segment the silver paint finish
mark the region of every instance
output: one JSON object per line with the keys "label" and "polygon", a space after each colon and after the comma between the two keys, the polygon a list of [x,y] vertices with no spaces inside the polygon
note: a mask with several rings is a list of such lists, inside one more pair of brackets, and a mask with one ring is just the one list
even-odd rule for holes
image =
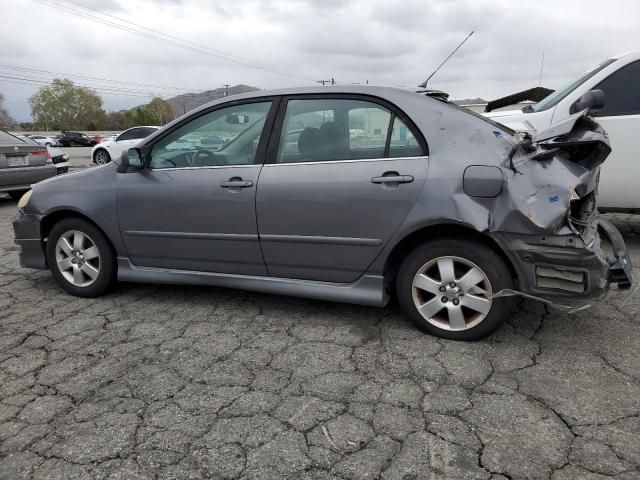
{"label": "silver paint finish", "polygon": [[[283,164],[265,165],[260,177],[257,199],[258,229],[263,240],[262,249],[269,274],[273,276],[337,282],[351,282],[361,276],[403,221],[417,200],[426,178],[428,159],[423,158],[385,159],[362,162],[316,162],[300,164]],[[371,179],[387,172],[396,172],[414,177],[414,181],[393,186],[372,183]],[[305,241],[309,236],[319,241]],[[353,240],[335,241],[345,237]],[[357,239],[367,239],[363,243]]]}
{"label": "silver paint finish", "polygon": [[[145,170],[141,172],[117,175],[117,207],[119,223],[127,253],[134,265],[161,268],[256,275],[266,275],[267,271],[261,253],[255,214],[256,187],[261,166],[253,165],[238,172],[235,168]],[[222,187],[221,183],[236,177],[253,182],[253,186],[235,191]]]}

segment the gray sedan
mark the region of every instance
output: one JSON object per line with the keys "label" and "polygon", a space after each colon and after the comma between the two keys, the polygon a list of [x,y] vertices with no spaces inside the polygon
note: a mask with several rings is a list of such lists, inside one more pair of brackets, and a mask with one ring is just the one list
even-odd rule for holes
{"label": "gray sedan", "polygon": [[46,147],[33,143],[24,141],[4,131],[0,131],[0,193],[7,193],[12,197],[17,199],[30,189],[32,184],[57,175],[57,170]]}
{"label": "gray sedan", "polygon": [[[405,314],[426,332],[452,339],[476,339],[494,330],[509,312],[511,295],[525,295],[547,300],[562,297],[586,298],[604,293],[612,282],[625,289],[631,285],[631,265],[623,240],[615,228],[598,217],[595,195],[599,169],[610,151],[605,133],[587,114],[599,101],[586,99],[578,114],[536,138],[514,136],[512,131],[451,104],[409,91],[379,87],[348,86],[258,92],[221,99],[188,113],[153,134],[110,164],[39,183],[21,200],[14,228],[23,266],[50,270],[61,286],[73,295],[89,297],[104,294],[115,279],[134,282],[212,285],[384,307],[393,293]],[[601,238],[613,243],[614,257],[607,259],[600,247]],[[207,142],[214,135],[229,141]]]}

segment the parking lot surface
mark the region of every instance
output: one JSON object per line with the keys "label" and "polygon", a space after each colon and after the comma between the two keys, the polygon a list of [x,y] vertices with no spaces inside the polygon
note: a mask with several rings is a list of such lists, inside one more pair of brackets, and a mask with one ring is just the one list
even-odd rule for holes
{"label": "parking lot surface", "polygon": [[[10,223],[17,203],[0,199],[0,479],[54,479],[108,478],[113,479],[370,479],[407,480],[430,479],[639,479],[640,475],[640,303],[637,292],[616,292],[579,314],[569,315],[521,300],[506,325],[490,338],[474,343],[444,341],[420,333],[392,307],[378,309],[218,289],[169,286],[121,285],[101,299],[80,299],[66,295],[54,283],[49,273],[20,269]],[[640,217],[616,216],[612,220],[623,232],[636,264],[640,264]]]}

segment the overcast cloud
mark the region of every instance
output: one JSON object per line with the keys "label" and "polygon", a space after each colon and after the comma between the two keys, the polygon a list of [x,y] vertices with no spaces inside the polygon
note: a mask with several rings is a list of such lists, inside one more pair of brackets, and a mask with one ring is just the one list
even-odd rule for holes
{"label": "overcast cloud", "polygon": [[[640,47],[640,3],[636,0],[599,1],[421,0],[230,0],[74,0],[75,2],[214,49],[316,79],[335,78],[337,82],[411,86],[420,83],[472,29],[476,32],[458,53],[434,78],[429,86],[449,92],[453,98],[482,97],[489,100],[537,85],[542,51],[546,52],[542,85],[554,89],[605,58]],[[32,0],[0,0],[2,24],[0,31],[0,64],[142,83],[169,85],[192,91],[210,90],[225,84],[246,84],[264,88],[312,85],[312,81],[246,67],[145,38],[54,9]],[[11,83],[0,76],[0,91],[5,95],[7,108],[18,121],[31,118],[27,98],[38,90],[36,86]],[[146,103],[149,98],[102,94],[106,110],[116,110]],[[27,73],[0,67],[0,75],[46,78],[44,74]],[[48,0],[59,5],[74,6],[66,0]],[[73,79],[80,83],[92,84],[96,82]]]}

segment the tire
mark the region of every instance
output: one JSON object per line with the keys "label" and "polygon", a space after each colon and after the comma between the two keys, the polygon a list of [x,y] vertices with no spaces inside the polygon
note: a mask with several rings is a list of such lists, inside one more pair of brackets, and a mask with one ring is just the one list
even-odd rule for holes
{"label": "tire", "polygon": [[[49,234],[46,246],[46,258],[53,277],[64,290],[75,296],[92,298],[100,296],[106,292],[114,282],[116,269],[114,253],[109,242],[102,232],[93,225],[79,218],[67,218],[55,224]],[[75,236],[79,233],[84,237],[82,242],[78,242]],[[75,255],[69,252],[83,252],[85,256]],[[67,239],[66,247],[60,242],[62,238]],[[81,244],[81,251],[77,248]],[[96,250],[91,249],[92,245]]]}
{"label": "tire", "polygon": [[489,334],[497,328],[509,313],[512,303],[510,298],[491,298],[491,294],[506,288],[514,288],[514,283],[511,272],[500,256],[480,241],[444,238],[423,243],[408,254],[399,268],[395,283],[398,302],[403,312],[418,328],[432,335],[453,340],[476,340]]}
{"label": "tire", "polygon": [[111,160],[109,153],[105,150],[101,148],[95,151],[93,161],[98,165],[104,165],[110,162]]}
{"label": "tire", "polygon": [[50,147],[53,145],[49,142],[46,142],[45,145],[46,147]]}
{"label": "tire", "polygon": [[28,190],[19,190],[17,191],[13,191],[7,192],[10,197],[15,200],[19,200]]}

